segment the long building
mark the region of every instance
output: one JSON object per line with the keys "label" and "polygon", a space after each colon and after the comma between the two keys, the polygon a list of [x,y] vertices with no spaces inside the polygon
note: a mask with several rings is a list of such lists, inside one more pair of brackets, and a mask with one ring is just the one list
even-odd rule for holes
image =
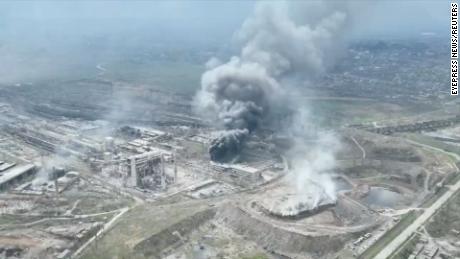
{"label": "long building", "polygon": [[5,190],[11,185],[22,180],[24,178],[35,173],[36,171],[36,166],[32,164],[26,164],[24,165],[16,166],[4,172],[0,175],[0,190]]}
{"label": "long building", "polygon": [[266,168],[261,169],[252,167],[248,165],[242,164],[231,164],[219,163],[211,162],[211,166],[218,172],[216,176],[223,180],[227,180],[234,183],[245,185],[257,183],[262,178],[261,174]]}

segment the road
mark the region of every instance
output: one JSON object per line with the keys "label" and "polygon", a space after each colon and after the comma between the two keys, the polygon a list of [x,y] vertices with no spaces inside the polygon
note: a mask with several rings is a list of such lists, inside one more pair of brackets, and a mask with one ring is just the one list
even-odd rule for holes
{"label": "road", "polygon": [[422,211],[425,209],[423,208],[413,207],[409,207],[409,208],[394,210],[386,210],[382,212],[379,212],[380,215],[391,217],[397,216],[401,216],[402,215],[410,212],[411,211],[418,210]]}
{"label": "road", "polygon": [[447,154],[452,156],[456,158],[458,162],[460,159],[460,155],[459,155],[455,153],[449,152],[439,148],[427,145],[427,144],[420,143],[412,140],[406,139],[407,142],[423,147]]}
{"label": "road", "polygon": [[65,221],[78,219],[82,219],[103,215],[112,214],[116,212],[121,210],[122,209],[117,209],[115,210],[90,214],[86,214],[72,215],[73,214],[64,215],[64,217],[49,217],[26,223],[19,224],[1,225],[0,226],[0,230],[9,229],[20,228],[24,228],[31,227],[38,224],[41,224],[48,221]]}
{"label": "road", "polygon": [[110,228],[115,222],[118,219],[127,212],[131,209],[127,207],[125,208],[120,209],[120,213],[115,216],[100,229],[96,234],[96,235],[92,237],[86,242],[77,250],[72,254],[71,258],[78,258],[79,255],[93,242],[102,236],[105,232],[109,230]]}
{"label": "road", "polygon": [[[444,194],[435,202],[428,208],[410,225],[395,238],[383,249],[376,255],[375,259],[384,259],[388,258],[421,226],[443,206],[460,188],[460,181],[457,181],[454,185],[450,186],[446,193]],[[408,141],[410,142],[428,148],[452,155],[458,159],[460,158],[457,154],[450,153],[450,152],[423,144],[413,141]],[[458,167],[456,172],[459,173]]]}
{"label": "road", "polygon": [[362,152],[362,159],[365,159],[366,157],[366,153],[365,149],[361,146],[357,140],[352,136],[351,138],[354,143],[355,143]]}

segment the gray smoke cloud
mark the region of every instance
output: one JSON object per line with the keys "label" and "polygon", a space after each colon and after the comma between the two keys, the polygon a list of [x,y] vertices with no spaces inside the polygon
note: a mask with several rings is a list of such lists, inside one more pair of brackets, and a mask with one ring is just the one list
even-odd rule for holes
{"label": "gray smoke cloud", "polygon": [[268,70],[269,74],[279,79],[289,73],[300,73],[307,76],[323,72],[326,67],[326,63],[335,55],[336,41],[338,36],[346,23],[347,16],[344,10],[336,9],[342,6],[338,3],[319,2],[307,3],[292,3],[282,2],[268,3],[264,2],[257,5],[253,16],[246,20],[241,29],[237,34],[237,38],[245,44],[241,52],[242,60],[258,63]]}
{"label": "gray smoke cloud", "polygon": [[338,41],[347,22],[347,12],[346,5],[336,2],[260,2],[255,5],[254,13],[245,21],[240,30],[236,34],[236,40],[242,44],[242,49],[240,54],[231,58],[227,63],[222,63],[216,59],[210,60],[207,64],[208,70],[202,75],[201,88],[196,97],[196,103],[200,113],[213,119],[227,130],[219,138],[212,142],[210,150],[211,159],[221,162],[227,161],[240,150],[248,135],[259,128],[264,123],[270,124],[274,107],[293,106],[286,97],[289,88],[282,83],[285,78],[300,77],[309,77],[323,73],[337,52]]}
{"label": "gray smoke cloud", "polygon": [[[304,195],[310,195],[309,190],[312,183],[322,188],[324,193],[332,200],[336,200],[336,191],[335,184],[330,174],[334,169],[336,165],[335,155],[341,148],[340,142],[334,132],[330,131],[320,130],[315,125],[311,123],[312,119],[307,107],[299,107],[292,116],[292,121],[289,126],[282,132],[291,138],[293,144],[289,150],[284,154],[290,162],[290,172],[285,179],[288,185],[292,186],[294,191],[302,197]],[[323,193],[317,193],[317,200],[322,198]]]}
{"label": "gray smoke cloud", "polygon": [[221,137],[215,139],[211,142],[210,151],[209,149],[210,155],[212,160],[217,161],[223,160],[227,161],[235,158],[235,154],[239,153],[245,140],[249,133],[248,129],[232,129],[234,130],[229,130],[224,133]]}

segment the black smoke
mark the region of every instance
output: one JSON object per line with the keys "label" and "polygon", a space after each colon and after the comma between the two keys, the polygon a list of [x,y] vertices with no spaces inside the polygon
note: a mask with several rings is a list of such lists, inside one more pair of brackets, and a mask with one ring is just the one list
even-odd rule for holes
{"label": "black smoke", "polygon": [[234,130],[230,130],[223,133],[223,135],[213,140],[209,149],[211,160],[219,162],[225,162],[232,161],[241,150],[245,141],[249,134],[248,130],[244,129],[236,129]]}
{"label": "black smoke", "polygon": [[271,94],[275,94],[279,88],[277,82],[267,74],[266,69],[256,63],[243,62],[238,58],[233,58],[230,62],[226,63],[204,73],[202,80],[202,84],[206,91],[201,93],[201,102],[204,103],[208,102],[217,116],[217,119],[226,130],[217,138],[212,142],[209,151],[212,161],[227,162],[233,160],[240,151],[249,134],[256,130],[269,114],[272,101],[273,102]]}
{"label": "black smoke", "polygon": [[[314,4],[279,2],[261,2],[256,5],[254,14],[245,21],[241,29],[236,35],[243,45],[240,55],[232,58],[226,63],[222,63],[212,60],[213,67],[209,68],[202,76],[201,89],[196,98],[196,102],[201,111],[210,115],[227,131],[212,142],[209,151],[212,160],[222,162],[228,161],[235,157],[241,150],[249,135],[256,130],[263,124],[273,125],[273,107],[279,107],[280,97],[285,96],[288,91],[282,81],[287,78],[311,76],[323,72],[334,55],[337,48],[337,37],[343,28],[347,17],[346,13],[339,8],[340,4],[323,2]],[[288,101],[284,100],[287,107],[293,105]]]}

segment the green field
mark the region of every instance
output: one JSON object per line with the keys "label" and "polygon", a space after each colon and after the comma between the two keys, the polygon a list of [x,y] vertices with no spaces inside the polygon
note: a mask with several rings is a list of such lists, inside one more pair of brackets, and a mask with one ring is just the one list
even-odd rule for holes
{"label": "green field", "polygon": [[443,237],[451,234],[451,230],[455,229],[456,230],[460,230],[460,194],[458,191],[433,217],[425,227],[429,234],[435,238],[439,237]]}
{"label": "green field", "polygon": [[177,205],[160,206],[148,204],[134,208],[121,217],[112,229],[105,235],[96,242],[93,243],[84,253],[81,258],[88,259],[137,258],[144,258],[142,251],[134,252],[132,248],[137,244],[143,240],[173,224],[207,207],[202,204],[194,202]]}
{"label": "green field", "polygon": [[397,236],[413,222],[418,216],[415,211],[412,211],[402,216],[401,220],[391,229],[388,231],[363,253],[359,258],[364,259],[369,259],[373,258],[387,245]]}
{"label": "green field", "polygon": [[413,234],[401,247],[401,248],[396,251],[391,257],[391,259],[405,259],[409,257],[414,250],[420,238],[420,234]]}
{"label": "green field", "polygon": [[138,64],[134,63],[130,64],[112,63],[106,65],[108,72],[105,76],[113,80],[119,80],[142,84],[150,85],[155,88],[158,89],[186,94],[194,94],[200,87],[200,82],[201,76],[204,71],[204,67],[200,64],[195,64],[183,62],[165,62],[150,62],[146,64]]}
{"label": "green field", "polygon": [[37,220],[39,220],[44,217],[40,216],[36,216],[18,215],[7,214],[3,214],[1,215],[0,216],[0,227],[15,224],[24,224],[36,221]]}
{"label": "green field", "polygon": [[254,254],[256,255],[245,256],[240,259],[267,259],[268,257],[266,255],[262,254]]}
{"label": "green field", "polygon": [[[441,141],[435,139],[431,137],[426,135],[409,133],[401,134],[408,139],[409,139],[420,143],[444,150],[444,151],[454,153],[460,155],[460,146],[451,145]],[[454,156],[449,156],[452,157],[454,162],[456,160]]]}
{"label": "green field", "polygon": [[410,116],[415,114],[420,111],[412,105],[408,105],[404,106],[397,104],[381,102],[377,100],[358,98],[342,98],[338,97],[322,98],[312,97],[298,100],[308,107],[315,120],[324,125],[330,126],[334,126],[342,124],[353,124],[370,123],[375,121],[390,120],[396,119],[402,116]]}

